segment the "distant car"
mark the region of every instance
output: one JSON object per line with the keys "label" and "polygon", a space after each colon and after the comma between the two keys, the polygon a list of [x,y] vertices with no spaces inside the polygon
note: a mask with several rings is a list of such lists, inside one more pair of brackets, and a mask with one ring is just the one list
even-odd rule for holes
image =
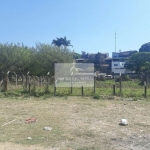
{"label": "distant car", "polygon": [[114,78],[113,77],[112,75],[105,75],[105,78],[110,79]]}
{"label": "distant car", "polygon": [[114,78],[115,79],[121,77],[119,75],[115,75]]}

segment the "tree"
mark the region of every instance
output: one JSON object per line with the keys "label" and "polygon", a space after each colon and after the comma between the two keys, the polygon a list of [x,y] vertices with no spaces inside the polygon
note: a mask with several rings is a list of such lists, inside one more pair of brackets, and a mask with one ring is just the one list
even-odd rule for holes
{"label": "tree", "polygon": [[148,65],[150,62],[150,53],[148,52],[139,52],[141,53],[136,53],[129,57],[129,58],[125,65],[125,68],[129,70],[134,71],[137,73],[141,73],[144,72],[144,73],[148,71],[149,69]]}
{"label": "tree", "polygon": [[66,47],[70,46],[74,47],[71,45],[71,41],[69,39],[68,41],[65,35],[64,38],[55,38],[58,40],[53,40],[52,43],[53,44],[56,46],[60,47],[63,46],[66,48]]}
{"label": "tree", "polygon": [[139,50],[139,52],[150,52],[150,42],[143,44]]}
{"label": "tree", "polygon": [[60,47],[62,44],[62,40],[61,42],[60,38],[55,38],[58,40],[53,40],[51,44],[55,44],[53,45]]}
{"label": "tree", "polygon": [[[60,63],[72,63],[73,61],[73,53],[68,49],[66,49],[55,47],[50,46],[52,45],[40,43],[36,43],[36,50],[37,52],[35,58],[32,62],[34,64],[31,66],[29,66],[33,68],[34,74],[39,75],[44,75],[48,73],[46,72],[50,72],[51,75],[54,75],[54,66],[55,62]],[[33,66],[35,67],[32,67]]]}
{"label": "tree", "polygon": [[73,47],[71,44],[71,41],[66,39],[66,35],[64,38],[61,38],[62,44],[63,42],[64,47],[72,46]]}
{"label": "tree", "polygon": [[23,45],[10,43],[9,45],[8,43],[2,44],[0,42],[0,73],[6,74],[9,70],[11,74],[12,73],[17,72],[15,73],[26,74],[29,70],[30,72],[30,74],[35,75],[41,76],[42,75],[46,75],[48,71],[49,73],[50,71],[51,75],[54,75],[54,64],[57,60],[58,63],[68,63],[73,62],[73,52],[72,52],[68,49],[66,49],[55,47],[50,46],[52,45],[40,43],[36,43],[36,47],[29,48],[29,47]]}
{"label": "tree", "polygon": [[74,52],[73,51],[73,55],[74,59],[78,59],[81,58],[81,54]]}
{"label": "tree", "polygon": [[0,61],[0,70],[1,72],[5,72],[6,73],[7,71],[16,72],[21,72],[23,73],[25,69],[28,65],[30,62],[30,48],[26,47],[23,45],[10,43],[11,44],[6,43],[4,44],[0,44],[0,56],[1,54]]}
{"label": "tree", "polygon": [[88,53],[84,52],[86,51],[81,51],[82,55],[81,53],[81,58],[86,59],[88,59]]}
{"label": "tree", "polygon": [[142,70],[146,73],[150,73],[150,62],[146,61],[142,67]]}

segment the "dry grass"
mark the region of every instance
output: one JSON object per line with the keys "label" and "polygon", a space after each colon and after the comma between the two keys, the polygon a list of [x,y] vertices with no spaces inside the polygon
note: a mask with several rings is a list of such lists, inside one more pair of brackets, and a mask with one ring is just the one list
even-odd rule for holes
{"label": "dry grass", "polygon": [[[149,101],[126,101],[119,98],[114,98],[114,100],[95,100],[89,97],[75,97],[49,98],[45,99],[39,98],[34,98],[30,97],[32,98],[2,99],[0,101],[1,105],[0,106],[0,126],[2,126],[0,132],[0,149],[15,150],[13,149],[20,150],[30,149],[45,150],[45,149],[52,150],[107,150],[114,149],[118,150],[122,149],[127,150],[131,147],[136,147],[143,146],[145,149],[150,140],[150,113],[149,109],[150,105]],[[121,118],[126,118],[129,122],[129,126],[119,126],[118,124]],[[25,120],[32,117],[37,118],[37,122],[26,124]],[[46,126],[52,127],[52,131],[46,131],[42,129]],[[32,140],[27,140],[27,137],[32,137]],[[10,123],[5,125],[3,124],[10,122]],[[15,121],[9,122],[15,119]]]}

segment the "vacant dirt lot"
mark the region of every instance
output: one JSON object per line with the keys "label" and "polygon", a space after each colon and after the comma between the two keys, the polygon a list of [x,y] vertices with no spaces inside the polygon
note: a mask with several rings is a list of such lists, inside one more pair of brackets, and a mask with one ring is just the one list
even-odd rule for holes
{"label": "vacant dirt lot", "polygon": [[[0,99],[0,127],[0,149],[3,150],[72,150],[132,150],[150,150],[150,112],[149,110],[150,106],[150,102],[146,100],[131,101],[131,99],[126,99],[126,100],[114,97],[113,100],[107,100],[103,99],[99,100],[95,100],[89,97],[64,97],[60,98],[55,98],[10,98]],[[122,118],[128,119],[129,125],[127,126],[120,126],[119,123]],[[27,123],[25,121],[30,118],[37,118],[37,122]],[[50,127],[53,129],[50,131],[42,130],[45,127]],[[27,140],[28,136],[32,138],[31,140]]]}

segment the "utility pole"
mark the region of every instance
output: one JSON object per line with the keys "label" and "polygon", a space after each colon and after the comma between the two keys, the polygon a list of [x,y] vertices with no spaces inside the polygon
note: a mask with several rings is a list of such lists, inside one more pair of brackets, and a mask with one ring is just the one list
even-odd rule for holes
{"label": "utility pole", "polygon": [[116,51],[116,30],[115,32],[115,53]]}

